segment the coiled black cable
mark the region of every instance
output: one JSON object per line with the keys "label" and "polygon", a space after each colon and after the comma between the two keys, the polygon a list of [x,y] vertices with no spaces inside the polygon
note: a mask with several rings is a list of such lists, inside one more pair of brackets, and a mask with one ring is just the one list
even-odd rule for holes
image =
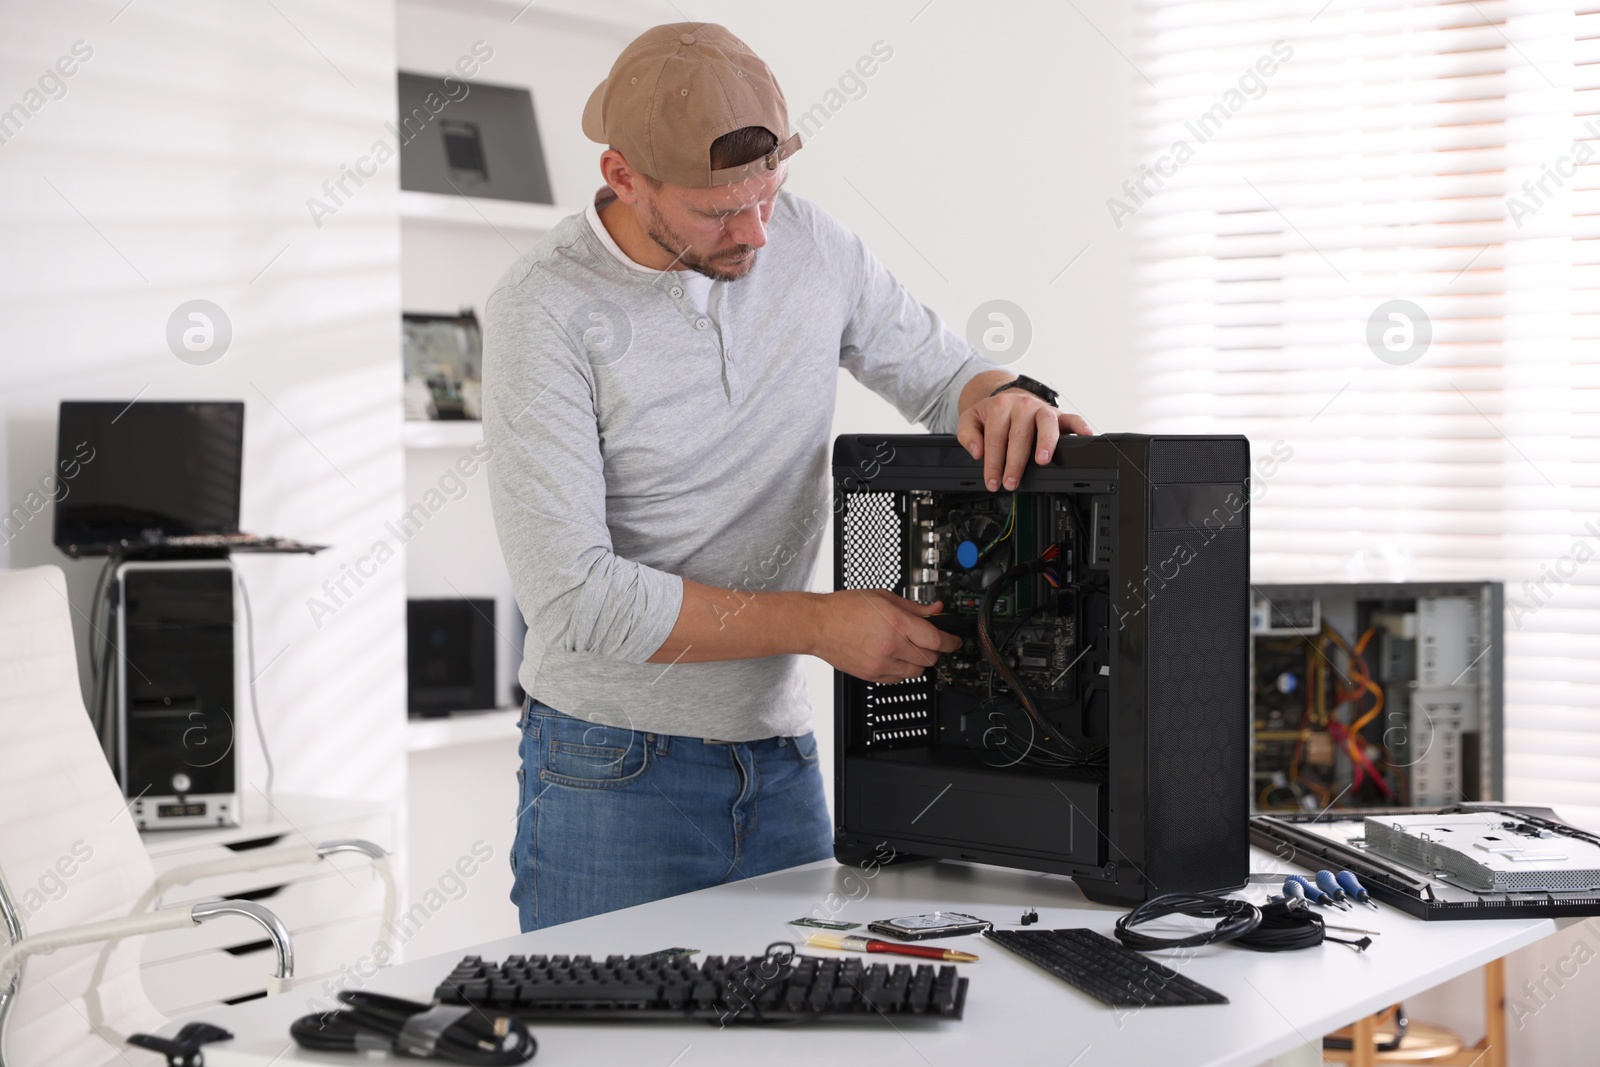
{"label": "coiled black cable", "polygon": [[1301,902],[1277,901],[1260,907],[1264,919],[1259,927],[1248,936],[1237,941],[1242,947],[1265,952],[1289,951],[1313,947],[1331,938],[1327,937],[1323,917]]}
{"label": "coiled black cable", "polygon": [[[1273,952],[1311,948],[1328,940],[1348,945],[1362,951],[1372,943],[1367,936],[1355,941],[1328,936],[1323,918],[1304,903],[1279,900],[1260,906],[1241,900],[1204,893],[1168,893],[1147,900],[1116,922],[1115,935],[1128,947],[1143,951],[1229,942],[1254,951]],[[1137,925],[1176,913],[1195,918],[1219,920],[1214,928],[1186,936],[1157,937],[1132,929]]]}
{"label": "coiled black cable", "polygon": [[[1261,910],[1249,902],[1214,895],[1178,892],[1159,895],[1140,904],[1131,912],[1119,918],[1115,925],[1115,935],[1127,946],[1140,951],[1197,946],[1240,939],[1258,928],[1263,920]],[[1170,937],[1155,937],[1133,929],[1136,925],[1173,914],[1180,914],[1196,918],[1219,920],[1214,928],[1186,936]]]}

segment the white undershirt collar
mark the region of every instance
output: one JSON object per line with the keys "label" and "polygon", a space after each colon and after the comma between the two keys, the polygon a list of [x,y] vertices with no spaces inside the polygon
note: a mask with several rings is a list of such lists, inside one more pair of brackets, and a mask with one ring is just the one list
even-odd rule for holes
{"label": "white undershirt collar", "polygon": [[[717,316],[711,308],[713,291],[722,283],[692,270],[680,270],[674,272],[695,306],[701,313],[709,315],[716,322]],[[596,236],[616,260],[633,270],[657,275],[663,272],[638,263],[624,252],[607,230],[599,214],[596,202],[590,202],[585,211],[585,217]]]}

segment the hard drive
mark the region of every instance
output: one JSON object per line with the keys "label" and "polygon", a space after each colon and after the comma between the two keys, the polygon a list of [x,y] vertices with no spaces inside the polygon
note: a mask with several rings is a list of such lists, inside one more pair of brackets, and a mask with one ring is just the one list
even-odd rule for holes
{"label": "hard drive", "polygon": [[868,923],[868,930],[902,940],[912,941],[954,936],[985,931],[993,924],[964,913],[948,912],[935,912],[875,921]]}

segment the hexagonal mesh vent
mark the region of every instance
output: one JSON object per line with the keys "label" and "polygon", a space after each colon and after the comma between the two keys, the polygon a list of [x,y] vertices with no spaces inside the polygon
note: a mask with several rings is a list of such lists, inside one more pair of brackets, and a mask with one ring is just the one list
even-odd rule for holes
{"label": "hexagonal mesh vent", "polygon": [[862,492],[843,494],[841,562],[842,585],[847,589],[881,588],[903,594],[903,524],[897,501],[898,494],[889,492]]}
{"label": "hexagonal mesh vent", "polygon": [[1600,880],[1600,873],[1591,869],[1571,872],[1516,872],[1500,875],[1496,888],[1511,891],[1519,890],[1549,892],[1578,892],[1592,890]]}
{"label": "hexagonal mesh vent", "polygon": [[[1192,879],[1184,888],[1225,886],[1239,874],[1233,866],[1238,856],[1216,844],[1234,841],[1231,827],[1243,827],[1248,812],[1248,714],[1243,680],[1247,661],[1246,626],[1235,621],[1247,615],[1248,561],[1243,548],[1246,531],[1229,529],[1217,532],[1145,606],[1148,647],[1154,651],[1147,666],[1147,722],[1150,766],[1163,769],[1149,779],[1147,857],[1160,857],[1166,869]],[[1190,533],[1149,533],[1149,560],[1176,560]],[[1168,874],[1150,875],[1165,883]]]}
{"label": "hexagonal mesh vent", "polygon": [[[843,495],[842,531],[839,561],[842,589],[886,589],[904,596],[905,572],[904,521],[900,494],[889,492],[856,492]],[[925,745],[931,735],[933,712],[933,680],[921,678],[891,684],[863,683],[865,712],[865,745],[872,750]]]}

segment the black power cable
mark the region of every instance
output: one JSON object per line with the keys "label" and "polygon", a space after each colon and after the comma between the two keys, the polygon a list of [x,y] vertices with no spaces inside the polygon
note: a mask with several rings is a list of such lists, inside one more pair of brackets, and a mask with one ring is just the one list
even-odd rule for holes
{"label": "black power cable", "polygon": [[[1261,925],[1263,917],[1260,909],[1247,901],[1196,893],[1169,893],[1150,898],[1116,921],[1115,936],[1129,947],[1141,951],[1197,946],[1236,940],[1249,934]],[[1215,927],[1186,936],[1156,937],[1131,929],[1136,925],[1173,914],[1180,914],[1195,918],[1218,920]]]}
{"label": "black power cable", "polygon": [[[1262,906],[1209,893],[1168,893],[1149,899],[1116,921],[1115,935],[1130,948],[1145,951],[1229,942],[1254,951],[1273,952],[1311,948],[1327,940],[1349,945],[1361,952],[1372,943],[1368,936],[1355,941],[1328,936],[1323,917],[1299,901],[1275,901]],[[1216,927],[1186,936],[1156,937],[1134,929],[1136,925],[1174,914],[1217,920]]]}
{"label": "black power cable", "polygon": [[99,659],[96,653],[95,644],[96,632],[103,613],[101,599],[106,590],[107,579],[119,559],[115,554],[108,553],[106,560],[100,569],[91,599],[89,613],[90,629],[86,636],[86,653],[91,665],[91,680],[98,684],[100,678]]}
{"label": "black power cable", "polygon": [[1338,940],[1327,935],[1323,918],[1306,905],[1296,902],[1279,901],[1262,906],[1263,921],[1258,928],[1246,937],[1236,941],[1242,947],[1265,952],[1290,951],[1313,947],[1325,940]]}
{"label": "black power cable", "polygon": [[[344,990],[337,997],[348,1006],[344,1009],[301,1017],[291,1024],[290,1035],[301,1047],[316,1051],[342,1052],[387,1050],[477,1067],[507,1067],[532,1060],[538,1045],[522,1022],[504,1015],[486,1016],[475,1009],[442,1007],[368,992]],[[449,1014],[433,1026],[418,1026],[435,1011]]]}
{"label": "black power cable", "polygon": [[117,755],[120,750],[119,717],[115,713],[118,691],[118,671],[114,670],[114,655],[117,651],[115,642],[111,636],[120,607],[121,581],[113,576],[105,587],[104,603],[93,612],[91,642],[97,635],[102,645],[99,651],[99,667],[95,679],[92,718],[106,756],[119,785],[123,784],[121,768]]}

